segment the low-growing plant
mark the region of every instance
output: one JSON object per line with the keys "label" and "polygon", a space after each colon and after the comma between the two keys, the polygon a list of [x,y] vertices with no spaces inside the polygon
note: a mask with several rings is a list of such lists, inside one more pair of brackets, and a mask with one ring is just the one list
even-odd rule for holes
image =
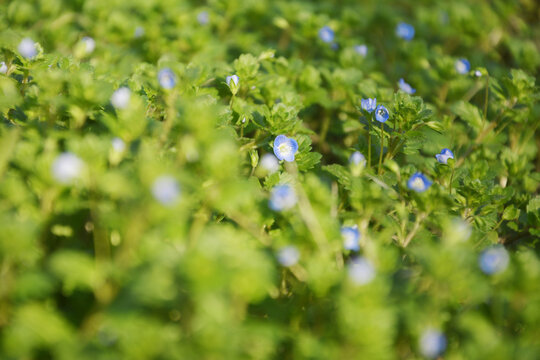
{"label": "low-growing plant", "polygon": [[535,1],[426,1],[418,3],[369,1],[206,1],[140,0],[126,1],[11,0],[0,4],[0,353],[1,359],[398,359],[421,358],[474,359],[540,359],[540,156],[540,91],[536,83],[540,73],[539,6]]}

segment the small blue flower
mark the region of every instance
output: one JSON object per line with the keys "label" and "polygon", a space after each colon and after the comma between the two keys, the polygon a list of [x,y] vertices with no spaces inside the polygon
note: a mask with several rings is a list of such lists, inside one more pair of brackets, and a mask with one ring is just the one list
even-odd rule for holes
{"label": "small blue flower", "polygon": [[426,176],[419,172],[417,172],[411,176],[408,181],[408,188],[417,192],[423,192],[427,190],[432,184],[432,183]]}
{"label": "small blue flower", "polygon": [[112,94],[111,99],[111,104],[117,109],[125,109],[129,104],[131,96],[131,92],[129,88],[125,87],[121,87],[118,89]]}
{"label": "small blue flower", "polygon": [[160,70],[158,74],[158,80],[160,84],[160,86],[164,88],[165,89],[172,89],[176,84],[176,77],[173,71],[169,68],[165,68],[161,70]]}
{"label": "small blue flower", "polygon": [[65,184],[69,184],[73,183],[76,179],[80,177],[86,164],[78,156],[70,152],[64,152],[57,156],[53,163],[51,168],[52,174],[55,180],[60,183]]}
{"label": "small blue flower", "polygon": [[259,165],[265,170],[269,173],[273,173],[279,170],[279,164],[278,160],[274,155],[270,154],[265,154],[261,159]]}
{"label": "small blue flower", "polygon": [[178,200],[181,192],[178,183],[175,178],[169,175],[164,175],[157,178],[152,185],[152,193],[155,199],[163,205],[166,206],[171,206],[175,204]]}
{"label": "small blue flower", "polygon": [[409,24],[402,22],[400,22],[396,27],[396,35],[401,38],[408,41],[412,40],[414,36],[415,32],[415,30],[413,26]]}
{"label": "small blue flower", "polygon": [[475,76],[477,77],[481,77],[482,76],[482,72],[480,70],[476,70],[475,72]]}
{"label": "small blue flower", "polygon": [[112,146],[114,151],[118,153],[121,153],[125,151],[126,146],[125,142],[120,138],[118,137],[116,137],[112,139]]}
{"label": "small blue flower", "polygon": [[86,54],[89,54],[93,52],[95,48],[96,44],[94,39],[92,37],[86,36],[82,38],[81,41],[84,45],[84,50]]}
{"label": "small blue flower", "polygon": [[389,117],[389,113],[387,109],[382,105],[377,106],[377,107],[375,111],[375,119],[380,122],[383,123],[387,121]]}
{"label": "small blue flower", "polygon": [[145,32],[144,28],[141,26],[137,26],[134,31],[134,37],[136,38],[140,38],[140,37],[144,36]]}
{"label": "small blue flower", "polygon": [[275,186],[271,191],[269,203],[270,208],[275,211],[281,211],[290,209],[296,205],[297,201],[297,196],[295,190],[289,185],[285,184]]}
{"label": "small blue flower", "polygon": [[0,73],[5,74],[7,73],[8,68],[5,62],[3,61],[1,62],[0,63]]}
{"label": "small blue flower", "polygon": [[289,267],[294,265],[298,262],[300,258],[300,254],[298,250],[295,246],[287,246],[283,248],[282,248],[278,251],[277,256],[278,261],[282,266]]}
{"label": "small blue flower", "polygon": [[362,109],[368,112],[368,113],[372,113],[376,108],[376,104],[377,102],[376,98],[370,99],[372,98],[367,98],[369,99],[361,99],[361,105]]}
{"label": "small blue flower", "polygon": [[238,86],[239,82],[239,77],[236,75],[226,76],[226,82],[227,86],[231,87],[231,80],[234,86]]}
{"label": "small blue flower", "polygon": [[357,165],[364,166],[366,165],[366,160],[365,156],[361,153],[357,151],[354,151],[349,158],[349,163],[352,165],[359,166]]}
{"label": "small blue flower", "polygon": [[367,55],[368,49],[366,45],[364,44],[360,45],[356,45],[354,48],[355,52],[363,57],[365,57]]}
{"label": "small blue flower", "polygon": [[470,68],[470,64],[468,60],[463,58],[456,60],[455,64],[455,68],[458,73],[461,74],[466,74],[469,72]]}
{"label": "small blue flower", "polygon": [[479,258],[479,265],[481,269],[485,274],[492,275],[504,271],[507,267],[509,263],[509,256],[507,250],[503,246],[497,245],[493,246],[482,252]]}
{"label": "small blue flower", "polygon": [[348,267],[348,274],[349,278],[354,284],[359,285],[365,285],[369,283],[374,279],[375,275],[375,269],[371,262],[367,259],[363,257],[358,257],[351,261]]}
{"label": "small blue flower", "polygon": [[207,11],[201,11],[201,12],[197,14],[197,20],[200,25],[207,25],[209,22],[209,15]]}
{"label": "small blue flower", "polygon": [[442,164],[447,164],[448,159],[454,159],[454,155],[452,151],[449,149],[445,148],[443,149],[442,149],[440,154],[436,154],[435,156],[438,162]]}
{"label": "small blue flower", "polygon": [[284,160],[288,162],[294,161],[296,152],[298,151],[298,144],[296,140],[292,138],[289,138],[284,135],[278,135],[274,141],[273,148],[274,153],[279,160]]}
{"label": "small blue flower", "polygon": [[360,234],[356,225],[351,227],[342,227],[341,229],[341,233],[343,240],[343,245],[346,250],[357,251],[359,251],[360,247],[359,244]]}
{"label": "small blue flower", "polygon": [[29,38],[26,38],[22,39],[18,46],[18,50],[20,54],[24,57],[28,59],[30,59],[36,56],[37,54],[37,50],[35,44],[33,40]]}
{"label": "small blue flower", "polygon": [[326,43],[330,43],[334,41],[334,39],[335,35],[333,30],[328,26],[324,26],[319,30],[318,35],[321,40]]}
{"label": "small blue flower", "polygon": [[416,91],[415,89],[411,87],[411,85],[405,82],[403,78],[401,78],[398,84],[400,89],[410,95],[414,94]]}
{"label": "small blue flower", "polygon": [[426,357],[431,358],[435,358],[441,354],[446,348],[447,344],[446,337],[439,331],[434,329],[428,328],[423,332],[419,341],[420,352]]}

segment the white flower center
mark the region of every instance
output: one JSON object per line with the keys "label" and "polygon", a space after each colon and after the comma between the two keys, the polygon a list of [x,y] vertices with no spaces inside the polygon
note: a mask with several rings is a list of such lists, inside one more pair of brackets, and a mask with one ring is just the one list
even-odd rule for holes
{"label": "white flower center", "polygon": [[411,183],[411,187],[415,190],[420,191],[424,190],[425,185],[423,180],[419,177],[416,177]]}
{"label": "white flower center", "polygon": [[283,143],[279,145],[278,148],[280,152],[283,156],[287,156],[288,155],[292,152],[292,148],[290,144],[288,143]]}

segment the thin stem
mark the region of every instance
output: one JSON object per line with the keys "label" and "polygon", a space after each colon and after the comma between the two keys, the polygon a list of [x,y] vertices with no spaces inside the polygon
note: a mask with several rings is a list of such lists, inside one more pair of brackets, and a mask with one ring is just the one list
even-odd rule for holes
{"label": "thin stem", "polygon": [[378,170],[378,174],[380,174],[382,169],[383,150],[384,146],[384,123],[382,122],[380,123],[381,127],[381,144],[379,161]]}
{"label": "thin stem", "polygon": [[371,113],[368,118],[368,158],[367,165],[369,169],[371,165],[371,136],[372,120]]}
{"label": "thin stem", "polygon": [[454,165],[453,167],[452,165],[452,170],[450,179],[449,190],[450,195],[452,192],[452,185],[455,169]]}

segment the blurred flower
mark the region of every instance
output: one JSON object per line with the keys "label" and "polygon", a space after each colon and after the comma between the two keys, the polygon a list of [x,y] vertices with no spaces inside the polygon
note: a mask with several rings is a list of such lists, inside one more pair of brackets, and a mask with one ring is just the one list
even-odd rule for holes
{"label": "blurred flower", "polygon": [[446,348],[447,343],[446,338],[440,331],[429,328],[429,329],[424,330],[419,341],[420,351],[425,357],[431,358],[435,358],[443,352]]}
{"label": "blurred flower", "polygon": [[32,58],[37,55],[37,50],[35,44],[33,40],[29,38],[26,38],[22,39],[18,46],[18,52],[24,57],[28,59]]}
{"label": "blurred flower", "polygon": [[477,77],[481,77],[482,75],[481,71],[477,70],[475,72],[475,76]]}
{"label": "blurred flower", "polygon": [[368,112],[368,113],[372,113],[376,108],[376,102],[377,104],[376,98],[370,99],[372,98],[367,98],[369,99],[361,99],[361,105],[362,109]]}
{"label": "blurred flower", "polygon": [[358,257],[351,261],[348,267],[348,275],[351,281],[357,285],[365,285],[369,283],[374,279],[375,275],[375,270],[371,262],[367,259],[363,257]]}
{"label": "blurred flower", "polygon": [[127,107],[129,103],[131,93],[129,88],[125,87],[121,87],[115,91],[112,95],[111,98],[111,102],[114,107],[118,109],[123,109]]}
{"label": "blurred flower", "polygon": [[342,227],[341,229],[341,233],[343,240],[343,245],[346,250],[358,251],[360,249],[359,244],[360,234],[356,225],[355,226],[349,227]]}
{"label": "blurred flower", "polygon": [[456,60],[455,64],[455,68],[458,73],[461,74],[465,74],[469,72],[470,68],[470,64],[468,60],[463,58]]}
{"label": "blurred flower", "polygon": [[134,33],[134,37],[136,38],[140,38],[140,37],[144,36],[145,32],[144,28],[141,26],[137,26],[135,29]]}
{"label": "blurred flower", "polygon": [[490,247],[482,252],[479,258],[479,264],[482,271],[486,274],[490,275],[498,273],[504,271],[507,267],[509,263],[509,256],[507,251],[504,247],[500,245]]}
{"label": "blurred flower", "polygon": [[292,138],[289,138],[284,135],[278,135],[275,139],[273,145],[273,149],[274,153],[279,160],[284,160],[288,162],[294,161],[296,152],[298,151],[298,144],[296,140]]}
{"label": "blurred flower", "polygon": [[279,163],[277,158],[274,155],[270,154],[266,154],[261,158],[260,165],[263,169],[264,169],[269,173],[273,173],[279,170]]}
{"label": "blurred flower", "polygon": [[334,51],[339,49],[339,47],[338,43],[334,42],[332,42],[330,46],[333,51],[334,49]]}
{"label": "blurred flower", "polygon": [[318,35],[321,40],[326,43],[330,43],[334,41],[334,39],[335,35],[333,30],[328,26],[324,26],[319,30]]}
{"label": "blurred flower", "polygon": [[175,178],[169,175],[164,175],[155,179],[155,180],[152,186],[152,193],[155,199],[163,205],[170,206],[175,204],[179,198],[180,194],[180,188]]}
{"label": "blurred flower", "polygon": [[124,151],[126,146],[124,141],[120,138],[118,137],[116,137],[112,139],[112,146],[114,150],[115,151],[119,153],[123,152]]}
{"label": "blurred flower", "polygon": [[158,79],[161,87],[165,89],[171,89],[175,86],[176,82],[176,77],[173,71],[169,68],[165,68],[161,70],[160,70],[158,74]]}
{"label": "blurred flower", "polygon": [[409,85],[409,84],[405,82],[403,78],[401,78],[398,84],[400,89],[408,94],[412,95],[413,94],[417,91]]}
{"label": "blurred flower", "polygon": [[380,122],[383,123],[387,121],[389,117],[389,115],[388,110],[382,105],[378,105],[375,111],[375,119]]}
{"label": "blurred flower", "polygon": [[419,172],[417,172],[411,176],[408,181],[408,188],[417,192],[423,192],[427,190],[432,184],[432,183],[426,176]]}
{"label": "blurred flower", "polygon": [[396,27],[396,35],[401,38],[408,41],[412,40],[414,36],[415,32],[415,30],[413,26],[409,24],[402,22],[400,22]]}
{"label": "blurred flower", "polygon": [[368,49],[366,45],[362,44],[363,45],[356,45],[354,48],[355,52],[360,55],[364,57],[367,55]]}
{"label": "blurred flower", "polygon": [[297,202],[297,198],[296,194],[294,190],[290,185],[285,184],[275,186],[271,191],[269,205],[270,208],[275,211],[281,211],[290,209],[295,206]]}
{"label": "blurred flower", "polygon": [[86,36],[82,38],[81,41],[84,45],[85,46],[84,49],[87,55],[93,52],[95,48],[96,44],[94,39],[90,37]]}
{"label": "blurred flower", "polygon": [[287,246],[283,248],[282,248],[278,251],[277,256],[278,261],[282,266],[289,267],[295,265],[299,261],[300,255],[300,254],[298,250],[295,246]]}
{"label": "blurred flower", "polygon": [[209,15],[207,11],[202,11],[197,14],[197,20],[200,25],[207,25],[209,22]]}
{"label": "blurred flower", "polygon": [[352,165],[358,165],[365,166],[366,164],[366,160],[363,154],[357,151],[354,151],[349,158],[349,163]]}
{"label": "blurred flower", "polygon": [[454,155],[452,151],[449,149],[445,148],[443,149],[442,149],[440,154],[436,154],[435,156],[438,162],[442,164],[447,164],[448,159],[454,159]]}
{"label": "blurred flower", "polygon": [[64,152],[56,157],[52,165],[52,174],[55,180],[60,183],[64,184],[68,184],[74,181],[78,177],[80,176],[82,171],[84,167],[84,163],[79,157],[74,154],[70,152]]}
{"label": "blurred flower", "polygon": [[1,63],[0,61],[0,73],[5,74],[6,74],[8,69],[6,63],[2,61]]}
{"label": "blurred flower", "polygon": [[237,93],[239,86],[239,77],[236,75],[226,76],[226,83],[227,85],[230,89],[233,95],[234,95]]}

